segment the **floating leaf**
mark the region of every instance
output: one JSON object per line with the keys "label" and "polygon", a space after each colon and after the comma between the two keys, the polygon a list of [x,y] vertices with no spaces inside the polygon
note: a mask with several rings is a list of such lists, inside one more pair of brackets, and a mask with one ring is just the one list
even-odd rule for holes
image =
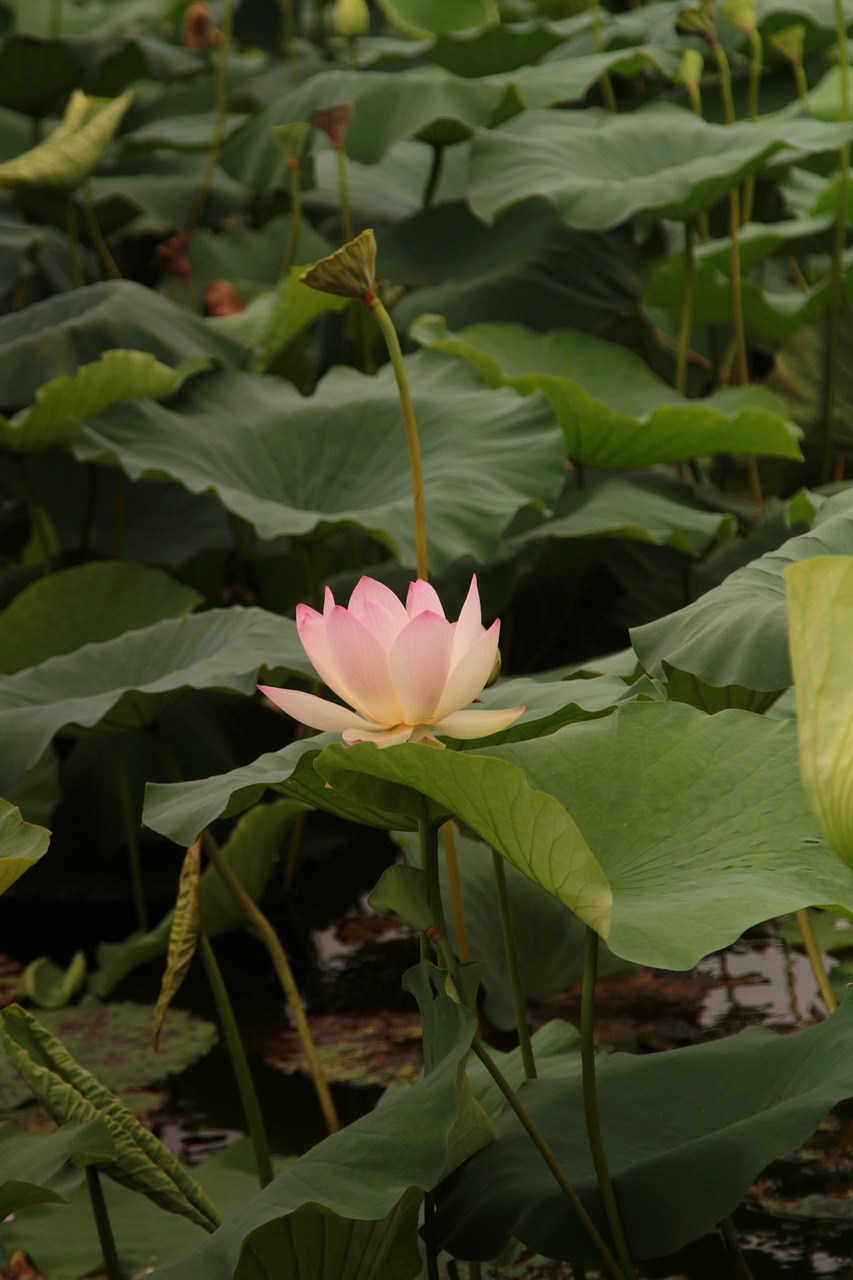
{"label": "floating leaf", "polygon": [[512,386],[524,396],[540,389],[549,400],[564,430],[569,457],[584,465],[604,469],[622,469],[722,452],[749,450],[799,459],[798,429],[785,418],[781,404],[760,387],[733,388],[717,392],[703,400],[688,400],[666,384],[633,352],[590,335],[564,329],[542,334],[515,324],[481,324],[451,335],[440,317],[422,316],[412,327],[412,336],[420,343],[456,354],[473,363],[490,386]]}
{"label": "floating leaf", "polygon": [[121,560],[96,562],[54,572],[30,584],[0,613],[0,672],[11,673],[38,664],[59,654],[72,652],[84,645],[102,642],[167,618],[184,616],[201,604],[202,596],[156,567]]}
{"label": "floating leaf", "polygon": [[281,668],[310,678],[312,672],[291,621],[255,608],[233,607],[188,617],[169,619],[44,660],[40,664],[0,678],[0,728],[7,750],[0,764],[2,785],[20,775],[39,758],[54,735],[61,732],[81,733],[91,729],[110,736],[155,722],[171,702],[186,688],[217,688],[245,694],[252,693],[261,667]]}
{"label": "floating leaf", "polygon": [[42,857],[48,848],[50,832],[41,827],[23,821],[19,810],[7,801],[0,799],[0,894],[4,892],[31,866]]}
{"label": "floating leaf", "polygon": [[[415,1013],[381,1010],[366,1014],[352,1013],[315,1015],[310,1018],[311,1031],[325,1076],[329,1081],[363,1087],[379,1085],[386,1086],[402,1081],[409,1083],[419,1076],[423,1061],[422,1030],[419,1016]],[[265,1037],[258,1047],[265,1064],[285,1074],[309,1073],[297,1032],[284,1030]]]}
{"label": "floating leaf", "polygon": [[[788,1153],[809,1137],[826,1113],[853,1090],[853,1001],[849,1000],[830,1018],[795,1034],[779,1035],[757,1027],[711,1043],[648,1055],[612,1054],[599,1061],[597,1072],[599,1105],[609,1165],[632,1256],[641,1259],[667,1254],[705,1234],[737,1206],[748,1186],[772,1160]],[[550,1257],[595,1264],[598,1260],[590,1241],[509,1107],[497,1122],[497,1140],[449,1179],[442,1192],[436,1223],[440,1243],[456,1256],[485,1259],[498,1255],[511,1235]],[[563,1168],[572,1170],[572,1183],[602,1232],[607,1230],[584,1126],[582,1084],[576,1075],[565,1080],[533,1081],[522,1086],[521,1099]]]}
{"label": "floating leaf", "polygon": [[52,379],[38,389],[35,405],[20,412],[11,420],[0,417],[0,447],[17,454],[40,452],[51,448],[68,447],[77,436],[85,420],[117,401],[137,397],[164,398],[175,392],[188,375],[209,363],[202,358],[183,362],[179,369],[169,368],[144,351],[111,350],[103,353],[98,361],[80,367],[76,374]]}
{"label": "floating leaf", "polygon": [[116,1147],[116,1160],[102,1166],[102,1172],[131,1188],[148,1196],[163,1209],[184,1215],[208,1230],[213,1230],[220,1222],[216,1210],[185,1168],[152,1133],[143,1127],[115,1096],[78,1063],[38,1020],[14,1004],[0,1013],[0,1037],[7,1054],[26,1082],[57,1123],[92,1119],[101,1116],[106,1122]]}
{"label": "floating leaf", "polygon": [[110,142],[129,106],[133,96],[130,90],[106,104],[97,99],[90,99],[78,88],[71,96],[63,120],[49,137],[25,154],[0,164],[0,187],[19,191],[34,190],[67,194],[76,188],[94,169]]}
{"label": "floating leaf", "polygon": [[106,1123],[99,1116],[88,1121],[65,1125],[52,1135],[30,1135],[11,1122],[0,1123],[0,1166],[3,1170],[0,1185],[0,1220],[29,1206],[44,1203],[68,1201],[81,1182],[83,1168],[109,1162],[115,1158],[115,1146]]}
{"label": "floating leaf", "polygon": [[59,1009],[67,1005],[86,983],[87,963],[85,953],[81,951],[76,951],[67,969],[61,968],[44,955],[28,965],[24,971],[24,985],[28,998],[42,1009]]}
{"label": "floating leaf", "polygon": [[486,27],[500,23],[500,15],[495,0],[379,0],[380,6],[389,22],[407,35],[419,36]]}
{"label": "floating leaf", "polygon": [[[187,384],[169,408],[145,401],[123,403],[89,423],[74,447],[77,458],[117,463],[133,478],[169,475],[194,492],[214,491],[227,509],[252,522],[260,537],[297,536],[355,525],[381,540],[408,566],[415,562],[408,453],[393,370],[386,365],[375,378],[339,368],[326,375],[309,399],[278,380],[234,373],[210,373]],[[419,353],[406,361],[420,434],[427,510],[430,563],[436,573],[465,554],[484,561],[494,554],[506,525],[520,507],[553,499],[561,483],[563,444],[545,400],[486,390],[474,371],[434,353]]]}
{"label": "floating leaf", "polygon": [[154,1012],[152,1033],[154,1048],[158,1048],[163,1020],[170,1003],[183,981],[189,969],[196,951],[202,927],[200,904],[201,844],[200,839],[187,850],[179,880],[177,898],[169,933],[167,966],[162,980],[160,992]]}

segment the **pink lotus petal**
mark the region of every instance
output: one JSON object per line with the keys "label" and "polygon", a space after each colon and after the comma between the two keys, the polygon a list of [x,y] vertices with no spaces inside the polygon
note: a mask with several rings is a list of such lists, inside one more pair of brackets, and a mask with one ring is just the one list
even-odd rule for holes
{"label": "pink lotus petal", "polygon": [[413,743],[421,743],[443,749],[445,748],[445,744],[435,737],[429,726],[420,725],[413,729],[410,741]]}
{"label": "pink lotus petal", "polygon": [[497,653],[500,622],[496,621],[487,631],[481,631],[480,636],[460,659],[450,673],[444,690],[434,712],[435,720],[443,719],[446,715],[465,707],[478,695],[485,686],[493,667]]}
{"label": "pink lotus petal", "polygon": [[453,655],[451,661],[451,670],[453,670],[461,659],[483,634],[480,603],[476,575],[473,575],[467,596],[455,625]]}
{"label": "pink lotus petal", "polygon": [[373,601],[383,606],[398,622],[398,629],[406,624],[408,620],[408,615],[404,606],[395,593],[382,583],[364,575],[359,581],[352,593],[349,603],[349,610],[355,614],[360,615],[368,601]]}
{"label": "pink lotus petal", "polygon": [[402,630],[409,624],[409,618],[400,604],[403,621],[401,625],[398,615],[393,614],[380,603],[373,600],[367,600],[362,611],[358,616],[361,621],[379,642],[385,654],[389,653]]}
{"label": "pink lotus petal", "polygon": [[474,739],[492,734],[509,726],[524,712],[525,706],[502,710],[492,709],[456,711],[436,722],[431,726],[434,731],[444,733],[459,739]]}
{"label": "pink lotus petal", "polygon": [[300,603],[296,611],[296,620],[299,637],[305,651],[321,680],[331,689],[349,702],[346,689],[342,687],[340,678],[336,670],[329,649],[326,633],[327,619],[309,606]]}
{"label": "pink lotus petal", "polygon": [[404,725],[384,729],[378,732],[362,731],[358,729],[346,730],[343,735],[344,741],[351,745],[355,745],[361,742],[372,742],[379,747],[397,745],[409,741],[414,731],[412,726]]}
{"label": "pink lotus petal", "polygon": [[391,680],[388,657],[377,639],[359,619],[342,606],[336,606],[331,612],[326,623],[326,636],[333,665],[347,691],[344,697],[366,717],[386,726],[394,726],[405,721]]}
{"label": "pink lotus petal", "polygon": [[335,606],[335,602],[333,594],[330,588],[326,585],[324,593],[324,601],[323,616],[327,617]]}
{"label": "pink lotus petal", "polygon": [[417,614],[399,634],[388,656],[389,669],[404,721],[412,726],[431,721],[442,694],[448,676],[453,640],[451,626],[444,617],[429,610]]}
{"label": "pink lotus petal", "polygon": [[428,582],[418,579],[410,584],[407,596],[406,609],[410,619],[423,611],[429,611],[437,614],[441,617],[445,617],[443,606],[435,590]]}
{"label": "pink lotus petal", "polygon": [[329,702],[314,695],[300,691],[263,686],[257,687],[277,706],[299,722],[314,728],[338,733],[355,732],[371,732],[383,727],[372,722],[364,720],[348,708]]}

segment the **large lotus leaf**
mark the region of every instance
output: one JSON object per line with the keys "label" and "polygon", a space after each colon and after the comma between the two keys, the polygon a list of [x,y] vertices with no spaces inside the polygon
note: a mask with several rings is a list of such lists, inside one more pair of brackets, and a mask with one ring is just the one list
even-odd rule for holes
{"label": "large lotus leaf", "polygon": [[37,297],[44,293],[60,292],[71,288],[70,266],[67,240],[58,229],[48,226],[39,226],[17,220],[11,217],[1,217],[0,222],[0,297],[8,301],[3,311],[11,309],[14,298],[12,291],[17,287],[25,287],[29,297]]}
{"label": "large lotus leaf", "polygon": [[307,677],[312,674],[292,621],[256,609],[235,607],[182,618],[168,619],[109,640],[86,645],[0,679],[0,730],[5,748],[0,766],[0,787],[9,784],[37,761],[55,734],[93,730],[107,736],[152,724],[181,691],[188,688],[217,688],[245,694],[252,693],[260,667],[278,668]]}
{"label": "large lotus leaf", "polygon": [[667,104],[659,104],[613,117],[599,110],[563,112],[531,110],[497,129],[477,132],[472,144],[468,198],[475,213],[489,222],[502,210],[534,194],[553,201],[565,222],[577,228],[607,229],[643,210],[682,220],[709,208],[750,175],[761,171],[785,146],[809,153],[836,150],[851,134],[853,126],[821,123],[808,119],[775,119],[726,126],[708,123],[690,111]]}
{"label": "large lotus leaf", "polygon": [[506,859],[606,938],[610,929],[611,893],[606,877],[573,819],[553,796],[529,785],[522,768],[507,767],[506,761],[473,752],[457,753],[420,744],[380,749],[371,743],[348,748],[339,745],[327,747],[315,762],[316,770],[333,788],[348,794],[370,794],[375,781],[415,789],[439,804],[501,853]]}
{"label": "large lotus leaf", "polygon": [[[78,458],[119,463],[132,478],[171,476],[194,492],[214,491],[227,509],[251,522],[262,538],[303,535],[354,524],[389,546],[404,564],[414,564],[411,480],[397,386],[389,365],[373,378],[345,369],[332,370],[309,399],[279,380],[234,373],[215,373],[192,380],[168,408],[147,401],[128,402],[90,421],[74,447]],[[520,400],[509,392],[487,391],[473,369],[426,352],[406,359],[421,440],[431,569],[438,573],[465,554],[486,562],[494,553],[507,523],[522,506],[553,500],[562,481],[563,443],[545,399]]]}
{"label": "large lotus leaf", "polygon": [[[555,799],[573,819],[608,879],[613,893],[612,923],[606,941],[615,955],[657,968],[688,969],[705,955],[728,945],[754,924],[817,902],[853,903],[853,872],[838,859],[821,834],[800,784],[795,723],[733,710],[710,716],[682,704],[649,701],[623,706],[609,716],[566,727],[547,737],[464,753],[514,763],[523,769],[530,787]],[[418,770],[418,783],[429,796],[437,790],[433,770]],[[415,773],[413,765],[395,749],[400,779]]]}
{"label": "large lotus leaf", "polygon": [[[525,22],[514,23],[504,22],[495,26],[439,34],[424,50],[429,60],[458,75],[479,76],[512,71],[535,63],[572,37],[577,34],[577,20],[572,18],[552,21],[536,16]],[[420,52],[417,46],[412,53]]]}
{"label": "large lotus leaf", "polygon": [[299,281],[305,267],[295,266],[290,268],[286,277],[282,278],[277,288],[256,295],[243,310],[217,320],[217,327],[253,345],[255,350],[251,367],[255,372],[267,367],[282,349],[321,315],[344,310],[350,305],[350,300],[313,289]]}
{"label": "large lotus leaf", "polygon": [[[61,28],[65,36],[81,36],[93,31],[104,32],[120,31],[130,27],[135,27],[147,20],[162,19],[171,7],[170,0],[87,0],[84,4],[63,4],[61,15]],[[45,38],[54,31],[56,24],[56,6],[53,0],[7,0],[6,7],[14,11],[16,31]]]}
{"label": "large lotus leaf", "polygon": [[850,746],[853,733],[853,677],[850,642],[853,622],[853,556],[819,557],[785,567],[784,575],[790,619],[791,659],[794,673],[801,766],[804,786],[817,818],[840,857],[853,866],[853,753]]}
{"label": "large lotus leaf", "polygon": [[[200,291],[213,279],[228,279],[239,292],[256,292],[259,288],[272,286],[280,277],[282,263],[291,227],[291,216],[284,214],[271,219],[261,228],[240,227],[216,233],[207,228],[200,228],[193,234],[189,249],[193,280]],[[301,226],[296,248],[295,262],[309,263],[330,254],[334,246],[304,221]]]}
{"label": "large lotus leaf", "polygon": [[[544,1001],[551,999],[583,979],[584,925],[556,900],[510,864],[505,871],[522,985],[527,1000]],[[514,1007],[498,904],[490,847],[457,832],[455,838],[470,953],[485,964],[482,981],[484,994],[483,1011],[494,1027],[509,1032],[516,1026]],[[607,950],[600,956],[599,980],[630,967]],[[409,864],[418,865],[417,837],[410,835],[403,838]],[[445,858],[439,859],[443,898],[449,909],[450,898]],[[448,931],[452,944],[456,937],[452,913],[446,909]],[[577,1031],[563,1023],[569,1037],[577,1050]],[[537,1072],[542,1075],[542,1064],[537,1053]]]}
{"label": "large lotus leaf", "polygon": [[781,403],[760,387],[728,388],[701,400],[688,400],[664,382],[632,351],[587,334],[564,328],[543,334],[516,324],[479,324],[456,334],[449,333],[441,317],[423,317],[412,326],[412,335],[421,343],[450,352],[472,362],[491,386],[511,385],[524,396],[540,389],[548,398],[564,429],[569,457],[584,465],[601,469],[620,469],[680,460],[716,452],[745,451],[799,459],[798,429],[784,417]]}
{"label": "large lotus leaf", "polygon": [[[158,1280],[252,1280],[280,1272],[283,1258],[289,1259],[288,1274],[347,1276],[375,1275],[377,1280],[414,1280],[421,1263],[415,1244],[417,1224],[405,1210],[411,1201],[436,1185],[443,1173],[491,1140],[492,1126],[472,1095],[465,1076],[465,1062],[476,1025],[472,1015],[444,993],[444,975],[424,963],[407,974],[406,986],[418,999],[424,1024],[427,1065],[422,1079],[389,1097],[380,1107],[308,1151],[189,1255],[155,1273]],[[377,1233],[372,1270],[368,1224],[385,1221],[385,1230]],[[405,1201],[400,1230],[406,1234],[402,1246],[392,1212]],[[348,1263],[342,1248],[352,1238],[354,1254]],[[335,1266],[327,1272],[323,1264],[324,1248]],[[357,1258],[363,1270],[350,1269]],[[393,1250],[394,1266],[385,1251]]]}
{"label": "large lotus leaf", "polygon": [[[178,155],[167,152],[105,160],[91,179],[90,192],[104,234],[109,234],[131,222],[133,231],[149,231],[161,234],[184,227],[189,216],[194,196],[203,177],[208,158],[204,155],[188,153]],[[202,223],[210,225],[218,224],[245,208],[252,193],[217,166],[214,172],[202,215]]]}
{"label": "large lotus leaf", "polygon": [[37,190],[67,195],[85,180],[98,163],[130,105],[132,94],[128,91],[105,104],[99,100],[88,99],[80,90],[76,90],[69,102],[64,118],[51,135],[24,154],[0,164],[0,187],[17,191]]}
{"label": "large lotus leaf", "polygon": [[787,564],[817,556],[853,554],[853,512],[841,505],[843,494],[823,507],[820,519],[812,529],[735,571],[721,584],[681,610],[632,631],[633,647],[646,670],[653,676],[668,677],[675,695],[688,701],[704,693],[706,704],[712,707],[739,690],[752,691],[757,695],[751,702],[755,709],[766,708],[782,690],[792,685],[783,569]]}
{"label": "large lotus leaf", "polygon": [[537,330],[559,329],[570,315],[575,329],[596,334],[635,313],[641,290],[637,252],[621,232],[579,232],[567,227],[550,204],[540,200],[516,205],[489,225],[483,223],[461,202],[439,204],[393,224],[377,228],[378,259],[383,277],[407,287],[407,293],[394,305],[394,322],[402,332],[423,312],[440,313],[453,331],[480,320],[515,321]]}
{"label": "large lotus leaf", "polygon": [[[795,1034],[779,1035],[759,1027],[710,1043],[649,1055],[612,1054],[598,1062],[598,1092],[605,1149],[632,1256],[643,1259],[669,1253],[706,1233],[737,1206],[748,1186],[771,1161],[788,1153],[808,1138],[830,1109],[853,1092],[853,1000],[848,999],[832,1017]],[[437,1218],[438,1239],[457,1256],[482,1259],[496,1256],[512,1236],[545,1255],[594,1264],[598,1260],[589,1239],[508,1107],[497,1123],[497,1142],[474,1157],[444,1185]],[[576,1076],[565,1080],[535,1081],[521,1086],[521,1099],[602,1232],[607,1231],[583,1120],[582,1083]]]}
{"label": "large lotus leaf", "polygon": [[[822,452],[822,430],[821,426],[825,355],[826,323],[820,318],[808,323],[788,339],[775,354],[774,365],[767,378],[767,384],[782,401],[790,417],[802,427],[805,433],[804,447],[812,468],[813,483],[818,480],[817,460]],[[853,414],[850,403],[853,398],[849,353],[853,339],[853,312],[848,306],[841,314],[839,325],[839,345],[834,402],[832,408],[832,445],[834,454],[842,453],[848,458],[853,452]]]}
{"label": "large lotus leaf", "polygon": [[71,42],[35,39],[26,34],[11,33],[4,38],[0,47],[0,106],[39,116],[49,111],[60,110],[68,95],[82,82],[86,68],[85,61]]}
{"label": "large lotus leaf", "polygon": [[[148,783],[144,819],[146,825],[184,846],[193,842],[203,828],[218,818],[234,816],[258,801],[268,787],[354,820],[395,830],[416,829],[418,815],[402,807],[384,816],[362,798],[362,804],[318,784],[311,757],[338,738],[329,733],[297,741],[280,751],[263,755],[253,762],[216,777],[178,784]],[[631,684],[613,675],[598,679],[564,681],[524,679],[499,682],[479,696],[484,708],[526,704],[525,713],[508,729],[489,738],[495,743],[546,734],[570,722],[606,714],[624,701],[657,696],[654,684],[644,679]],[[316,791],[309,789],[313,778]]]}
{"label": "large lotus leaf", "polygon": [[70,653],[83,645],[112,639],[124,632],[146,627],[168,617],[179,617],[194,610],[202,601],[201,594],[181,584],[160,569],[127,561],[102,561],[54,572],[30,584],[0,615],[0,672],[7,674],[30,667],[59,654]]}
{"label": "large lotus leaf", "polygon": [[128,348],[152,353],[162,363],[176,366],[189,357],[212,357],[226,364],[239,364],[246,350],[243,344],[156,293],[130,281],[110,281],[81,288],[0,317],[0,403],[7,412],[33,403],[41,386],[59,375],[73,375],[81,364],[96,360],[103,352],[114,347],[116,334],[120,333]]}
{"label": "large lotus leaf", "polygon": [[190,373],[209,363],[204,357],[184,362],[182,368],[174,369],[156,360],[150,353],[118,349],[103,352],[99,360],[80,367],[75,374],[55,378],[40,387],[33,406],[16,414],[12,421],[0,416],[0,447],[17,454],[26,454],[69,445],[78,434],[84,420],[119,400],[139,397],[159,399],[171,395]]}
{"label": "large lotus leaf", "polygon": [[45,828],[22,821],[19,809],[5,800],[0,799],[0,894],[8,888],[47,851],[50,834]]}
{"label": "large lotus leaf", "polygon": [[[131,155],[144,154],[159,150],[171,150],[181,152],[208,152],[217,122],[216,113],[211,111],[148,121],[122,136],[121,143],[123,153]],[[245,121],[245,116],[234,113],[226,113],[222,123],[223,142],[231,138]]]}
{"label": "large lotus leaf", "polygon": [[736,535],[737,523],[734,515],[707,510],[699,505],[694,488],[661,474],[629,478],[618,477],[594,482],[583,489],[572,489],[560,499],[551,518],[538,523],[516,536],[519,541],[595,537],[624,538],[673,547],[696,558],[705,554],[714,542],[726,544]]}
{"label": "large lotus leaf", "polygon": [[[285,799],[269,805],[258,805],[245,814],[222,849],[223,856],[253,899],[259,901],[265,890],[279,854],[283,835],[298,813],[304,812],[302,806]],[[135,933],[124,943],[102,945],[97,953],[101,967],[92,984],[98,996],[106,996],[130,973],[141,964],[167,953],[174,912],[174,908],[148,933]],[[245,915],[228,892],[215,868],[208,866],[200,878],[200,912],[205,934],[209,937],[215,937],[246,926]]]}
{"label": "large lotus leaf", "polygon": [[0,1166],[3,1170],[0,1185],[0,1215],[4,1218],[34,1204],[67,1201],[80,1184],[85,1167],[109,1161],[115,1157],[115,1147],[106,1125],[102,1119],[96,1118],[86,1122],[66,1125],[50,1135],[28,1133],[9,1121],[0,1124]]}
{"label": "large lotus leaf", "polygon": [[388,19],[394,26],[408,35],[421,36],[491,26],[500,23],[500,15],[495,0],[379,0],[380,6]]}

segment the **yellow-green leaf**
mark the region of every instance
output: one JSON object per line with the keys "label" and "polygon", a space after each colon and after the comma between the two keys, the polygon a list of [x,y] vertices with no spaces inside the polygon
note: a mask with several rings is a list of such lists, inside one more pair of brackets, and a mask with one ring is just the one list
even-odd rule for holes
{"label": "yellow-green leaf", "polygon": [[87,963],[85,953],[78,950],[74,955],[67,969],[63,969],[47,956],[41,956],[27,965],[24,971],[24,986],[29,999],[43,1009],[59,1009],[65,1007],[85,984],[87,973]]}
{"label": "yellow-green leaf", "polygon": [[199,839],[187,850],[181,872],[176,903],[169,936],[167,963],[154,1013],[152,1030],[154,1047],[158,1048],[162,1025],[167,1009],[188,971],[196,950],[201,929],[200,896],[201,861],[201,840]]}
{"label": "yellow-green leaf", "polygon": [[0,895],[4,892],[35,862],[47,851],[50,834],[45,828],[25,822],[17,808],[7,801],[0,799]]}
{"label": "yellow-green leaf", "polygon": [[853,556],[820,556],[786,566],[784,572],[788,601],[790,648],[796,695],[801,773],[808,799],[823,829],[839,856],[853,866],[853,646]]}
{"label": "yellow-green leaf", "polygon": [[0,187],[20,191],[33,190],[67,194],[74,190],[95,168],[115,133],[133,97],[132,90],[126,90],[120,97],[110,100],[90,98],[78,89],[71,95],[63,120],[50,136],[30,150],[0,165]]}

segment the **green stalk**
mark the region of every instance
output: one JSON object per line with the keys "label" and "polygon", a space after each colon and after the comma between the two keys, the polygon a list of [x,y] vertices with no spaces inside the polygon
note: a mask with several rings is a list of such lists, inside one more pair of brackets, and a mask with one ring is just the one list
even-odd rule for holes
{"label": "green stalk", "polygon": [[797,922],[805,950],[822,997],[829,1013],[833,1012],[839,1006],[831,986],[824,962],[822,953],[817,941],[811,918],[806,908],[795,911],[795,918]]}
{"label": "green stalk", "polygon": [[594,1006],[598,950],[598,934],[586,925],[580,1033],[585,1118],[589,1143],[603,1204],[619,1262],[628,1280],[636,1280],[636,1274],[622,1223],[610,1174],[602,1135],[598,1108],[594,1040]]}
{"label": "green stalk", "polygon": [[[599,83],[606,108],[610,113],[616,113],[617,106],[611,78],[607,70],[599,78]],[[601,16],[599,0],[593,0],[592,13],[592,27],[594,46],[597,53],[604,53],[603,42],[601,36]]]}
{"label": "green stalk", "polygon": [[433,146],[432,164],[423,196],[422,206],[425,210],[430,206],[441,174],[444,151],[443,146]]}
{"label": "green stalk", "polygon": [[294,263],[302,222],[302,208],[301,173],[299,159],[291,156],[288,160],[288,167],[290,180],[291,224],[284,258],[281,270],[282,279],[286,279],[287,275]]}
{"label": "green stalk", "polygon": [[84,213],[90,236],[100,258],[103,269],[108,277],[114,279],[122,279],[122,273],[118,267],[101,230],[91,192],[89,181],[87,179],[83,187]]}
{"label": "green stalk", "polygon": [[735,1274],[742,1280],[755,1280],[754,1276],[747,1263],[738,1241],[731,1216],[727,1215],[719,1225]]}
{"label": "green stalk", "polygon": [[229,996],[211,944],[207,936],[203,932],[199,938],[199,950],[216,1006],[218,1016],[234,1073],[248,1130],[254,1150],[256,1167],[261,1189],[268,1185],[274,1176],[267,1138],[256,1090]]}
{"label": "green stalk", "polygon": [[537,1074],[530,1034],[525,1001],[521,980],[517,949],[503,859],[496,851],[492,849],[492,858],[499,910],[517,1030],[526,1079],[535,1079]]}
{"label": "green stalk", "polygon": [[69,244],[70,271],[72,283],[72,288],[81,288],[84,284],[80,254],[79,227],[76,208],[73,198],[69,196],[66,200],[66,227]]}
{"label": "green stalk", "polygon": [[806,108],[810,111],[810,100],[807,80],[802,61],[796,60],[791,63],[798,95]]}
{"label": "green stalk", "polygon": [[208,199],[224,136],[227,101],[226,69],[230,51],[233,23],[233,0],[224,0],[222,38],[214,70],[215,118],[205,168],[191,208],[186,233],[190,234],[199,223]]}
{"label": "green stalk", "polygon": [[111,1225],[98,1173],[95,1167],[90,1165],[86,1169],[86,1181],[106,1273],[108,1280],[123,1280],[123,1275],[119,1260]]}
{"label": "green stalk", "polygon": [[114,475],[114,488],[115,506],[114,510],[115,520],[115,540],[117,557],[123,558],[125,553],[125,479],[122,472],[116,467]]}
{"label": "green stalk", "polygon": [[439,1251],[436,1245],[434,1224],[435,1214],[435,1191],[427,1191],[424,1198],[424,1225],[423,1234],[426,1254],[427,1276],[428,1280],[439,1280],[439,1274],[438,1257]]}
{"label": "green stalk", "polygon": [[374,314],[384,337],[398,386],[407,437],[412,481],[417,575],[424,581],[428,580],[428,571],[424,485],[422,464],[417,425],[402,353],[394,325],[385,307],[373,291],[369,290],[361,298]]}
{"label": "green stalk", "polygon": [[[848,212],[847,207],[851,151],[850,142],[844,142],[839,153],[840,172],[839,177],[838,210],[835,224],[830,276],[831,289],[826,322],[822,397],[820,422],[822,434],[821,469],[821,483],[828,483],[831,478],[833,418],[836,394],[840,313],[844,293],[843,257],[846,241]],[[839,48],[839,64],[841,76],[841,122],[850,121],[850,100],[849,67],[846,27],[842,0],[835,0],[836,29]]]}
{"label": "green stalk", "polygon": [[676,373],[676,389],[684,395],[686,391],[687,379],[687,357],[691,333],[695,292],[694,224],[691,217],[685,220],[685,280],[680,321]]}
{"label": "green stalk", "polygon": [[482,1270],[479,1262],[473,1260],[468,1262],[468,1280],[482,1280]]}
{"label": "green stalk", "polygon": [[148,931],[148,924],[144,885],[139,851],[138,832],[139,823],[132,804],[126,754],[123,742],[118,737],[114,742],[114,756],[122,817],[127,847],[132,891],[137,929],[144,933]]}
{"label": "green stalk", "polygon": [[[749,32],[750,48],[749,75],[747,101],[748,118],[754,123],[758,120],[760,82],[763,66],[763,44],[758,30],[754,28]],[[744,182],[742,219],[744,225],[751,220],[755,186],[755,175],[750,175]]]}
{"label": "green stalk", "polygon": [[460,962],[465,963],[470,960],[470,948],[465,918],[461,884],[459,873],[453,820],[449,820],[442,825],[441,830],[445,854],[452,913],[456,938],[456,947]]}

